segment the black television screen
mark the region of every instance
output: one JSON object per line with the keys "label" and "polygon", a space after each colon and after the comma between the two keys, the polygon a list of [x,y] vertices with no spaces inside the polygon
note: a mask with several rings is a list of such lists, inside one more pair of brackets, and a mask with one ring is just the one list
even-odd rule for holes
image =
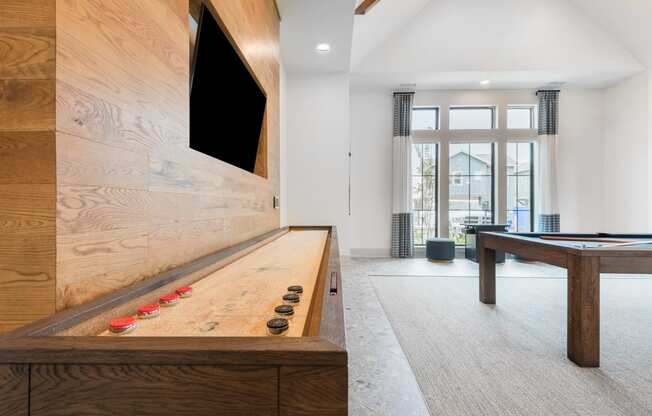
{"label": "black television screen", "polygon": [[214,17],[206,6],[202,6],[198,24],[191,66],[190,95],[190,148],[251,172],[255,172],[257,155],[265,118],[266,95]]}

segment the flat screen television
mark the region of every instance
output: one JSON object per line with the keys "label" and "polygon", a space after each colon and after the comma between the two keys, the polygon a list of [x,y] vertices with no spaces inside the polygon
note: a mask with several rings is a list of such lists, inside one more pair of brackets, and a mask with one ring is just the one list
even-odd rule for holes
{"label": "flat screen television", "polygon": [[[256,167],[257,157],[265,129],[263,125],[265,121],[266,95],[230,40],[208,8],[201,4],[198,21],[193,29],[193,17],[191,13],[191,34],[190,109],[190,148],[250,172],[261,174],[260,169]],[[195,28],[197,35],[192,35]],[[263,152],[267,146],[262,146]]]}

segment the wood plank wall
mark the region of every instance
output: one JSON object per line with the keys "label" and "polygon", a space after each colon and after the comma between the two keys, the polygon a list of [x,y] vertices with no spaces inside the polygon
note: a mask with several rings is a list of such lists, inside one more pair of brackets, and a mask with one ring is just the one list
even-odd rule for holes
{"label": "wood plank wall", "polygon": [[[279,194],[279,23],[272,0],[208,0],[268,95],[268,179],[260,177],[189,149],[189,65],[188,0],[57,0],[57,106],[56,110],[57,214],[57,310],[78,304],[212,252],[256,236],[279,226],[279,214],[272,206],[273,196]],[[216,123],[214,131],[205,133],[220,139],[220,125]]]}
{"label": "wood plank wall", "polygon": [[0,333],[53,313],[55,309],[55,223],[56,180],[55,175],[55,0],[0,0]]}
{"label": "wood plank wall", "polygon": [[[189,149],[189,65],[188,0],[0,0],[0,212],[0,333],[144,279],[155,274],[279,227],[279,212],[273,209],[273,196],[279,194],[279,23],[273,0],[204,0],[215,12],[269,97],[266,115],[267,179]],[[207,134],[221,140],[219,123]]]}

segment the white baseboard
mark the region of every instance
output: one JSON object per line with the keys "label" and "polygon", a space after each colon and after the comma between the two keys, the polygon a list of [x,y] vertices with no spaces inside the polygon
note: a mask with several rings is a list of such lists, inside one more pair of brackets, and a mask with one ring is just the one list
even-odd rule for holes
{"label": "white baseboard", "polygon": [[350,257],[374,258],[386,258],[390,257],[390,248],[350,248]]}
{"label": "white baseboard", "polygon": [[[350,257],[369,258],[387,258],[391,257],[389,248],[350,248]],[[414,258],[425,258],[425,247],[415,247],[414,252]],[[456,247],[455,251],[456,253],[456,258],[465,258],[464,247]]]}

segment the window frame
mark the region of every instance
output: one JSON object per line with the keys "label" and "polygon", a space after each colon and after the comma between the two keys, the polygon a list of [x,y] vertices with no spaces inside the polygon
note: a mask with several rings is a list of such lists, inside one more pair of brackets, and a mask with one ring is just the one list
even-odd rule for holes
{"label": "window frame", "polygon": [[435,120],[435,129],[412,129],[412,131],[420,131],[425,132],[436,131],[440,130],[441,122],[441,110],[440,106],[412,106],[412,112],[422,110],[435,110],[436,115]]}
{"label": "window frame", "polygon": [[[537,129],[537,114],[536,110],[537,106],[535,105],[513,104],[509,104],[511,105],[507,105],[505,112],[506,112],[506,128],[509,130],[532,130]],[[509,111],[513,109],[520,110],[524,109],[529,110],[530,114],[530,128],[509,128]]]}
{"label": "window frame", "polygon": [[[520,141],[522,142],[508,142],[507,145],[512,144],[516,144],[529,143],[530,147],[530,175],[511,175],[507,174],[507,178],[508,182],[510,176],[516,178],[516,199],[518,205],[518,177],[528,177],[530,180],[529,193],[530,191],[530,206],[529,210],[530,218],[530,229],[526,231],[519,231],[517,221],[517,228],[516,232],[535,232],[535,208],[536,204],[535,191],[535,141],[526,142]],[[506,209],[505,211],[506,215],[511,212],[518,212],[518,209],[514,210]],[[518,163],[518,148],[517,150],[517,165]],[[506,204],[510,203],[506,200]],[[507,162],[506,158],[504,162]]]}
{"label": "window frame", "polygon": [[[450,130],[448,112],[440,110],[452,107],[479,107],[475,105],[459,105],[460,101],[467,101],[466,92],[441,92],[433,93],[425,91],[415,95],[415,106],[422,107],[440,107],[439,115],[440,119],[439,130],[419,130],[413,131],[413,142],[418,143],[437,143],[439,150],[439,159],[438,236],[448,238],[449,234],[449,171],[448,158],[441,155],[449,156],[449,146],[453,143],[495,143],[494,178],[494,219],[496,223],[506,224],[507,189],[506,158],[508,142],[535,142],[535,150],[532,163],[536,164],[538,159],[537,134],[537,129],[507,129],[506,109],[513,105],[533,107],[536,116],[536,97],[533,93],[530,103],[524,99],[512,100],[512,94],[508,93],[495,94],[484,91],[478,91],[478,95],[490,98],[496,104],[478,106],[480,107],[495,107],[495,129],[489,130]],[[538,209],[536,196],[537,172],[535,168],[534,172],[533,213],[535,220],[532,225],[537,229]]]}
{"label": "window frame", "polygon": [[[485,174],[479,175],[472,173],[470,169],[471,161],[471,154],[469,151],[469,169],[468,174],[450,175],[450,167],[449,170],[449,181],[451,176],[457,176],[460,178],[469,178],[469,187],[468,191],[469,195],[469,201],[471,200],[470,196],[472,187],[471,180],[477,178],[490,177],[490,196],[491,205],[490,209],[491,223],[496,223],[497,218],[496,205],[496,153],[497,143],[490,141],[472,141],[456,140],[448,144],[462,144],[469,145],[469,149],[474,144],[491,144],[491,167],[490,174],[486,175]],[[468,209],[451,209],[449,204],[448,211],[449,222],[450,220],[450,212],[466,212],[469,214],[477,210],[472,210],[469,205]],[[450,192],[448,192],[447,201],[450,201]],[[444,238],[451,238],[450,229],[448,235]],[[450,161],[450,149],[447,156]],[[464,245],[456,244],[457,247],[461,247]]]}
{"label": "window frame", "polygon": [[488,129],[479,128],[481,129],[451,129],[449,123],[448,130],[458,132],[463,131],[489,131],[494,130],[498,127],[497,116],[497,107],[494,105],[452,105],[448,107],[448,117],[450,122],[450,117],[451,111],[458,110],[490,110],[491,114],[491,127]]}
{"label": "window frame", "polygon": [[[438,143],[432,143],[416,142],[411,145],[429,145],[434,144],[435,148],[434,157],[435,155],[435,171],[434,175],[427,175],[430,176],[434,176],[434,182],[435,186],[434,195],[434,210],[416,209],[413,205],[411,208],[413,213],[420,212],[435,212],[435,223],[434,228],[435,236],[439,236],[439,204],[440,206],[439,193],[440,169],[439,163],[440,159],[439,148],[440,147]],[[421,175],[414,175],[413,168],[411,165],[410,169],[411,183],[413,187],[415,177],[421,177],[423,182],[423,165],[421,165]],[[416,232],[416,227],[413,227],[413,238],[415,242],[414,247],[425,247],[425,240],[423,244],[417,244],[415,236]],[[423,208],[423,189],[422,192],[422,198],[421,205]],[[410,200],[412,203],[413,199],[411,194]]]}

